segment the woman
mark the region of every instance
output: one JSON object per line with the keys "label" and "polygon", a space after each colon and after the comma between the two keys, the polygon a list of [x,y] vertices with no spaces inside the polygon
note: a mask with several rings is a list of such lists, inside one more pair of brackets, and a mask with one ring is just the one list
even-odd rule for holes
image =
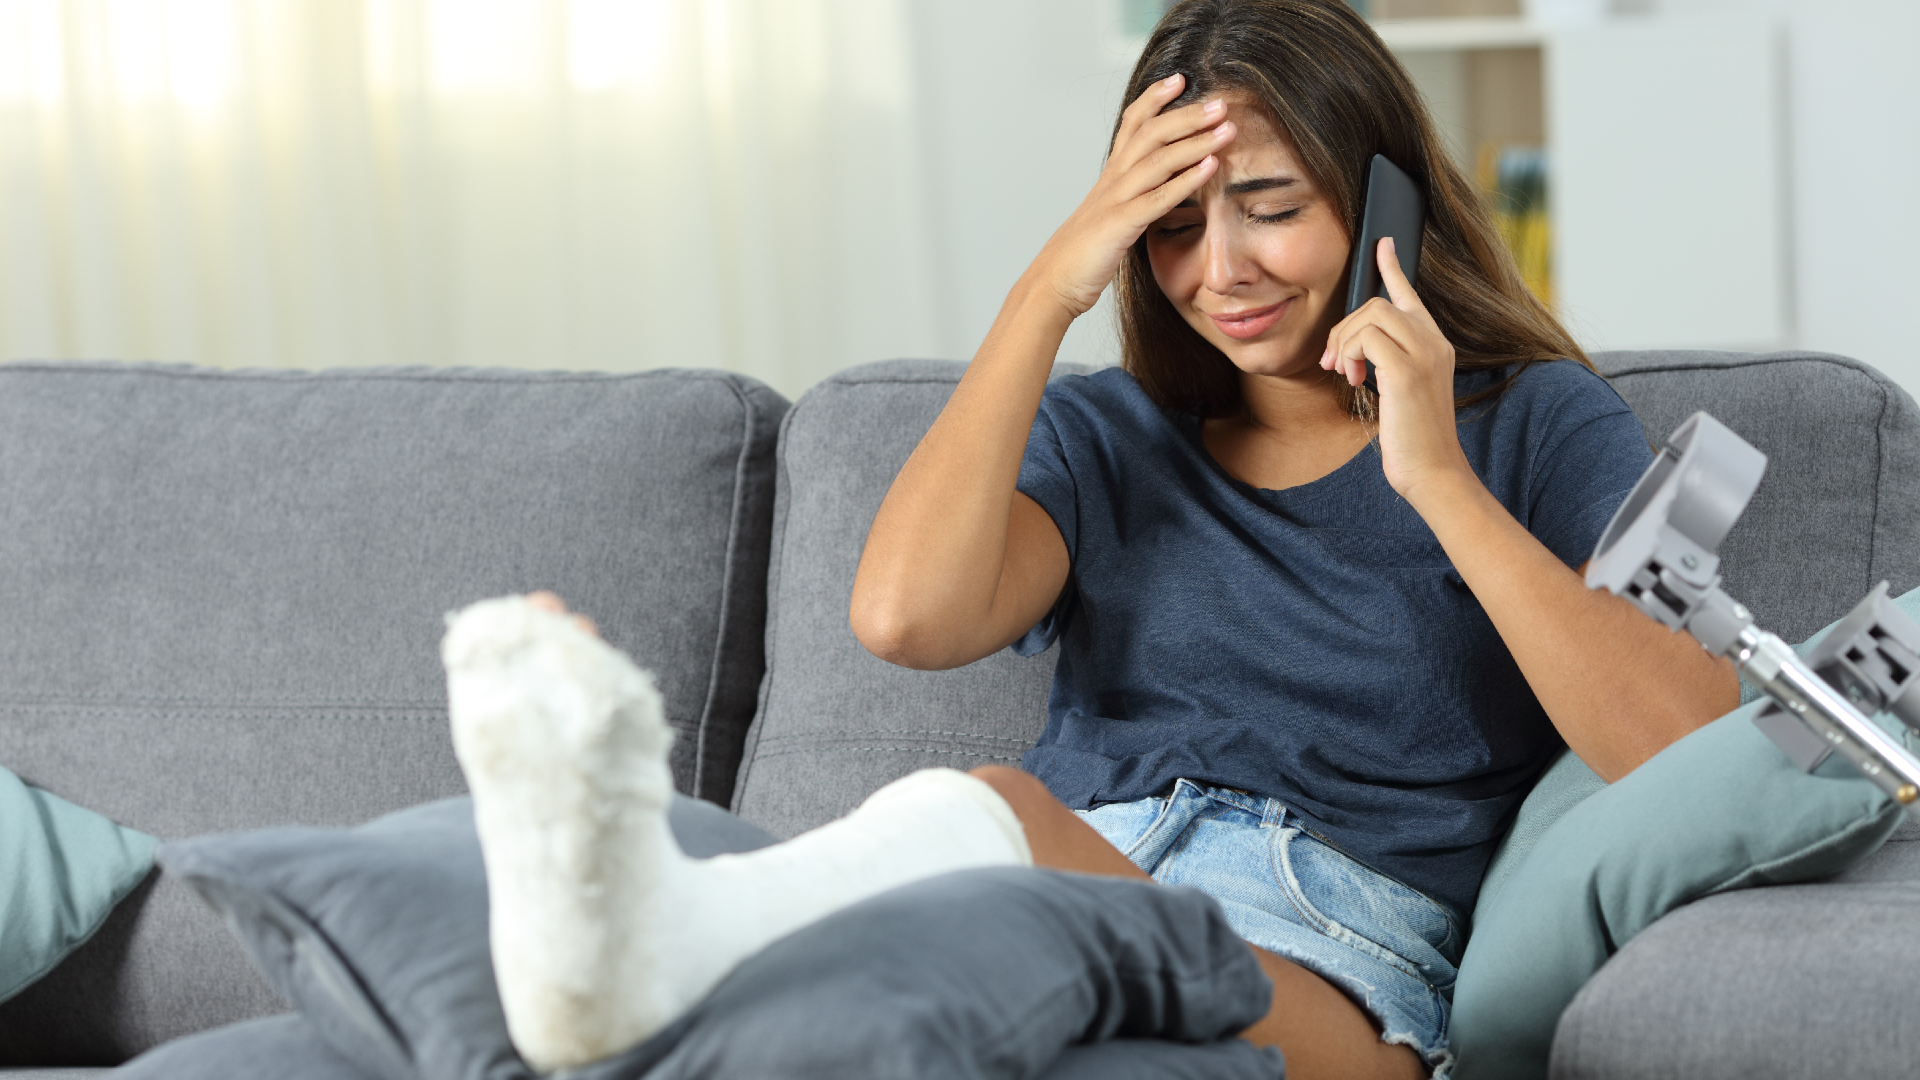
{"label": "woman", "polygon": [[[698,862],[680,856],[665,825],[667,730],[646,680],[545,601],[491,601],[457,617],[445,643],[455,740],[473,792],[489,878],[495,967],[514,1043],[540,1069],[589,1062],[657,1031],[764,943],[874,892],[957,867],[1020,863],[1194,885],[1216,897],[1275,985],[1270,1012],[1244,1036],[1283,1049],[1290,1076],[1414,1076],[1446,1071],[1447,1002],[1479,876],[1516,803],[1562,740],[1608,781],[1737,703],[1732,668],[1581,581],[1576,569],[1650,455],[1637,421],[1522,282],[1399,65],[1342,0],[1184,0],[1146,43],[1099,182],[1019,280],[947,406],[896,479],[872,525],[852,594],[852,628],[877,656],[915,668],[954,668],[1003,649],[1061,648],[1045,734],[1017,769],[927,770],[884,788],[850,817],[765,851]],[[1384,241],[1376,257],[1391,294],[1345,316],[1343,301],[1362,172],[1375,152],[1405,168],[1428,194],[1418,293]],[[1124,368],[1047,384],[1062,335],[1112,281],[1119,292]]]}
{"label": "woman", "polygon": [[[1038,864],[1156,879],[1197,885],[1221,899],[1276,983],[1273,1012],[1247,1036],[1282,1046],[1292,1075],[1419,1075],[1444,1063],[1447,996],[1479,877],[1512,808],[1562,739],[1608,781],[1738,702],[1732,668],[1583,583],[1575,569],[1650,458],[1641,428],[1552,317],[1528,292],[1402,69],[1341,0],[1187,0],[1170,11],[1144,48],[1101,179],[1020,280],[944,411],[898,476],[872,526],[853,594],[853,628],[876,655],[914,668],[958,667],[1010,645],[1026,653],[1061,642],[1047,729],[1020,771],[980,770],[1019,812]],[[1391,294],[1341,316],[1364,169],[1375,152],[1406,169],[1429,195],[1417,294],[1384,241],[1376,256]],[[1059,341],[1112,280],[1119,295],[1124,368],[1046,387]],[[1369,360],[1377,371],[1378,397],[1361,385]]]}

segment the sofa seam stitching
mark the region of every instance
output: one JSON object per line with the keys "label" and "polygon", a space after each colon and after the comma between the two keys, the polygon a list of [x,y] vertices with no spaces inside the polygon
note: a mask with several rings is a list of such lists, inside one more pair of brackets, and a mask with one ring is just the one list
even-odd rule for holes
{"label": "sofa seam stitching", "polygon": [[868,728],[870,729],[827,729],[776,737],[772,741],[838,736],[843,737],[898,736],[911,737],[956,737],[980,741],[1004,743],[1014,746],[1030,746],[1033,740],[960,732],[925,730]]}
{"label": "sofa seam stitching", "polygon": [[1762,354],[1734,363],[1711,365],[1680,363],[1665,363],[1642,367],[1633,367],[1602,376],[1608,380],[1629,375],[1698,371],[1722,371],[1757,366],[1768,366],[1787,363],[1818,363],[1841,368],[1867,377],[1877,385],[1879,380],[1873,378],[1873,373],[1862,364],[1838,362],[1847,359],[1836,354],[1823,354],[1803,352],[1785,352],[1774,354]]}

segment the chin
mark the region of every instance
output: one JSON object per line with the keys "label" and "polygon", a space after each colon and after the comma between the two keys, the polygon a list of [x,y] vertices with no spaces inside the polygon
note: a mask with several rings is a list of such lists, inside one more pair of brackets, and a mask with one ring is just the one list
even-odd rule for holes
{"label": "chin", "polygon": [[1237,370],[1245,374],[1263,376],[1295,376],[1310,372],[1319,373],[1316,356],[1304,356],[1298,348],[1273,344],[1233,342],[1232,347],[1216,344]]}

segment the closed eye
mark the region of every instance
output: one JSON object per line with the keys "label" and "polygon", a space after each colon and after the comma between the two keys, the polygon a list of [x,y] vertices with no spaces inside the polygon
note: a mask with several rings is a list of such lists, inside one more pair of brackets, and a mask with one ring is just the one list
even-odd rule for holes
{"label": "closed eye", "polygon": [[1297,207],[1270,215],[1251,214],[1252,221],[1263,224],[1270,224],[1282,222],[1297,216],[1301,212],[1301,208]]}

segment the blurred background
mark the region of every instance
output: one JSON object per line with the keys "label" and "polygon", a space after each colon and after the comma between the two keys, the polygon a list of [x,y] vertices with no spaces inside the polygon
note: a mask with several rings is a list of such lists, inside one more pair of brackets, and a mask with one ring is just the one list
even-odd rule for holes
{"label": "blurred background", "polygon": [[[1097,175],[1125,78],[1162,0],[0,0],[0,359],[133,359],[264,367],[412,364],[627,370],[673,365],[722,367],[755,375],[793,398],[831,371],[873,359],[970,356],[1011,283]],[[1903,0],[1354,0],[1420,83],[1461,165],[1480,182],[1531,282],[1590,348],[1812,348],[1855,355],[1920,393],[1920,359],[1901,311],[1918,294],[1920,138],[1920,4]],[[1076,323],[1062,358],[1111,363],[1117,350],[1106,304]]]}

